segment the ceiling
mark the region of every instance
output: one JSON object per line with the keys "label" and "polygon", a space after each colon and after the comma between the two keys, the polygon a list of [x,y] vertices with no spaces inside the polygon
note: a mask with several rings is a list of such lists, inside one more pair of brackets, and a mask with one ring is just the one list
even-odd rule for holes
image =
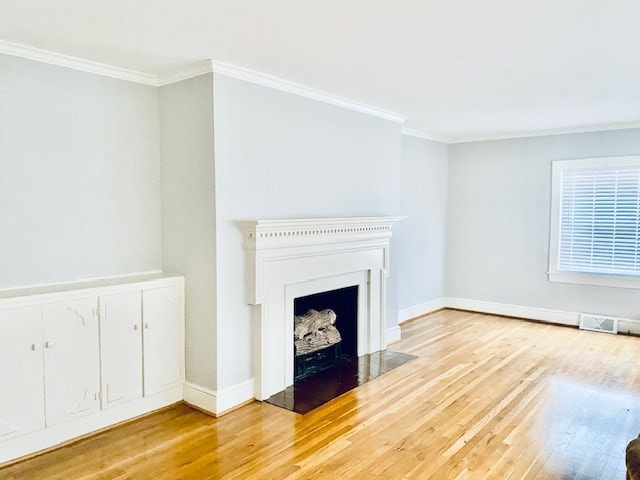
{"label": "ceiling", "polygon": [[155,75],[206,59],[238,65],[359,102],[410,116],[404,126],[453,141],[526,135],[546,131],[584,131],[640,125],[640,3],[636,0],[313,0],[55,0],[0,0],[0,40],[12,42]]}

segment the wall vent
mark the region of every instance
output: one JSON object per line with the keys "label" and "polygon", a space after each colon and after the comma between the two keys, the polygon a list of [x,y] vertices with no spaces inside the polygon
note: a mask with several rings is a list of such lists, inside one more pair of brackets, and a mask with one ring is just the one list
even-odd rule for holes
{"label": "wall vent", "polygon": [[582,313],[580,316],[580,323],[579,325],[580,329],[585,330],[617,334],[618,332],[618,318],[604,316],[592,314]]}

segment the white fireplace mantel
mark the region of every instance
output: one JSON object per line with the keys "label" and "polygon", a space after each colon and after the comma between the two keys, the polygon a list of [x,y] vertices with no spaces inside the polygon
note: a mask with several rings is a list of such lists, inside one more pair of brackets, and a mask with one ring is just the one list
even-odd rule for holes
{"label": "white fireplace mantel", "polygon": [[358,315],[358,356],[386,348],[385,332],[386,279],[389,273],[389,250],[392,226],[403,217],[359,217],[351,218],[264,220],[238,222],[244,231],[247,269],[247,303],[255,305],[253,321],[253,355],[256,399],[263,400],[293,384],[293,299],[302,294],[315,293],[354,284],[359,286]]}

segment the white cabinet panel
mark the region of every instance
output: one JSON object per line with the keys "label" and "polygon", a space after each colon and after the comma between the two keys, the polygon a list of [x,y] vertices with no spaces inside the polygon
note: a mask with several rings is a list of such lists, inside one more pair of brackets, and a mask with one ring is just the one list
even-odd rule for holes
{"label": "white cabinet panel", "polygon": [[141,291],[136,291],[104,296],[99,297],[100,319],[100,331],[102,386],[102,409],[117,405],[141,397],[143,393],[142,352],[142,318]]}
{"label": "white cabinet panel", "polygon": [[147,396],[180,384],[181,380],[181,371],[182,331],[181,327],[183,307],[181,291],[178,287],[167,287],[143,291],[144,353],[144,395]]}
{"label": "white cabinet panel", "polygon": [[45,412],[44,401],[42,334],[42,313],[40,305],[18,308],[12,308],[0,311],[0,441],[19,435],[44,428],[45,424],[44,417]]}
{"label": "white cabinet panel", "polygon": [[46,425],[49,426],[96,412],[99,408],[100,376],[99,357],[98,322],[94,310],[97,306],[97,299],[92,297],[43,305],[45,386],[46,396]]}

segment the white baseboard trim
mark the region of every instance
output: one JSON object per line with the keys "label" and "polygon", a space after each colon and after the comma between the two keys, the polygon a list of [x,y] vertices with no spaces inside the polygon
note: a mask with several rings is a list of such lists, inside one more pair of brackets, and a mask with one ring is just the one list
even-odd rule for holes
{"label": "white baseboard trim", "polygon": [[386,333],[386,344],[388,345],[394,343],[395,343],[401,340],[401,329],[399,325],[398,326],[387,328]]}
{"label": "white baseboard trim", "polygon": [[573,312],[526,306],[506,304],[493,302],[460,298],[446,297],[444,300],[445,307],[449,308],[479,312],[507,316],[529,319],[572,326],[579,326],[579,313]]}
{"label": "white baseboard trim", "polygon": [[224,389],[217,392],[217,407],[216,414],[220,414],[225,412],[232,408],[242,404],[255,398],[255,383],[253,378]]}
{"label": "white baseboard trim", "polygon": [[619,319],[618,324],[618,333],[625,334],[629,334],[640,335],[640,320],[634,319]]}
{"label": "white baseboard trim", "polygon": [[188,403],[213,415],[216,415],[216,392],[201,386],[185,381],[183,384],[183,400]]}
{"label": "white baseboard trim", "polygon": [[219,391],[215,391],[189,382],[184,382],[183,387],[183,395],[184,401],[213,415],[219,415],[235,407],[255,398],[255,385],[253,378]]}
{"label": "white baseboard trim", "polygon": [[405,322],[409,320],[432,312],[441,309],[445,307],[445,298],[441,297],[424,303],[419,304],[409,308],[398,311],[398,323],[400,324]]}
{"label": "white baseboard trim", "polygon": [[[537,307],[517,305],[454,297],[444,297],[399,311],[399,324],[405,322],[409,319],[424,315],[442,308],[447,308],[527,319],[571,326],[579,326],[580,312],[557,310]],[[619,319],[618,333],[640,335],[640,320],[634,319]],[[390,328],[387,332],[387,342],[391,343],[390,339],[395,333],[390,333]],[[607,312],[600,312],[606,316]]]}

